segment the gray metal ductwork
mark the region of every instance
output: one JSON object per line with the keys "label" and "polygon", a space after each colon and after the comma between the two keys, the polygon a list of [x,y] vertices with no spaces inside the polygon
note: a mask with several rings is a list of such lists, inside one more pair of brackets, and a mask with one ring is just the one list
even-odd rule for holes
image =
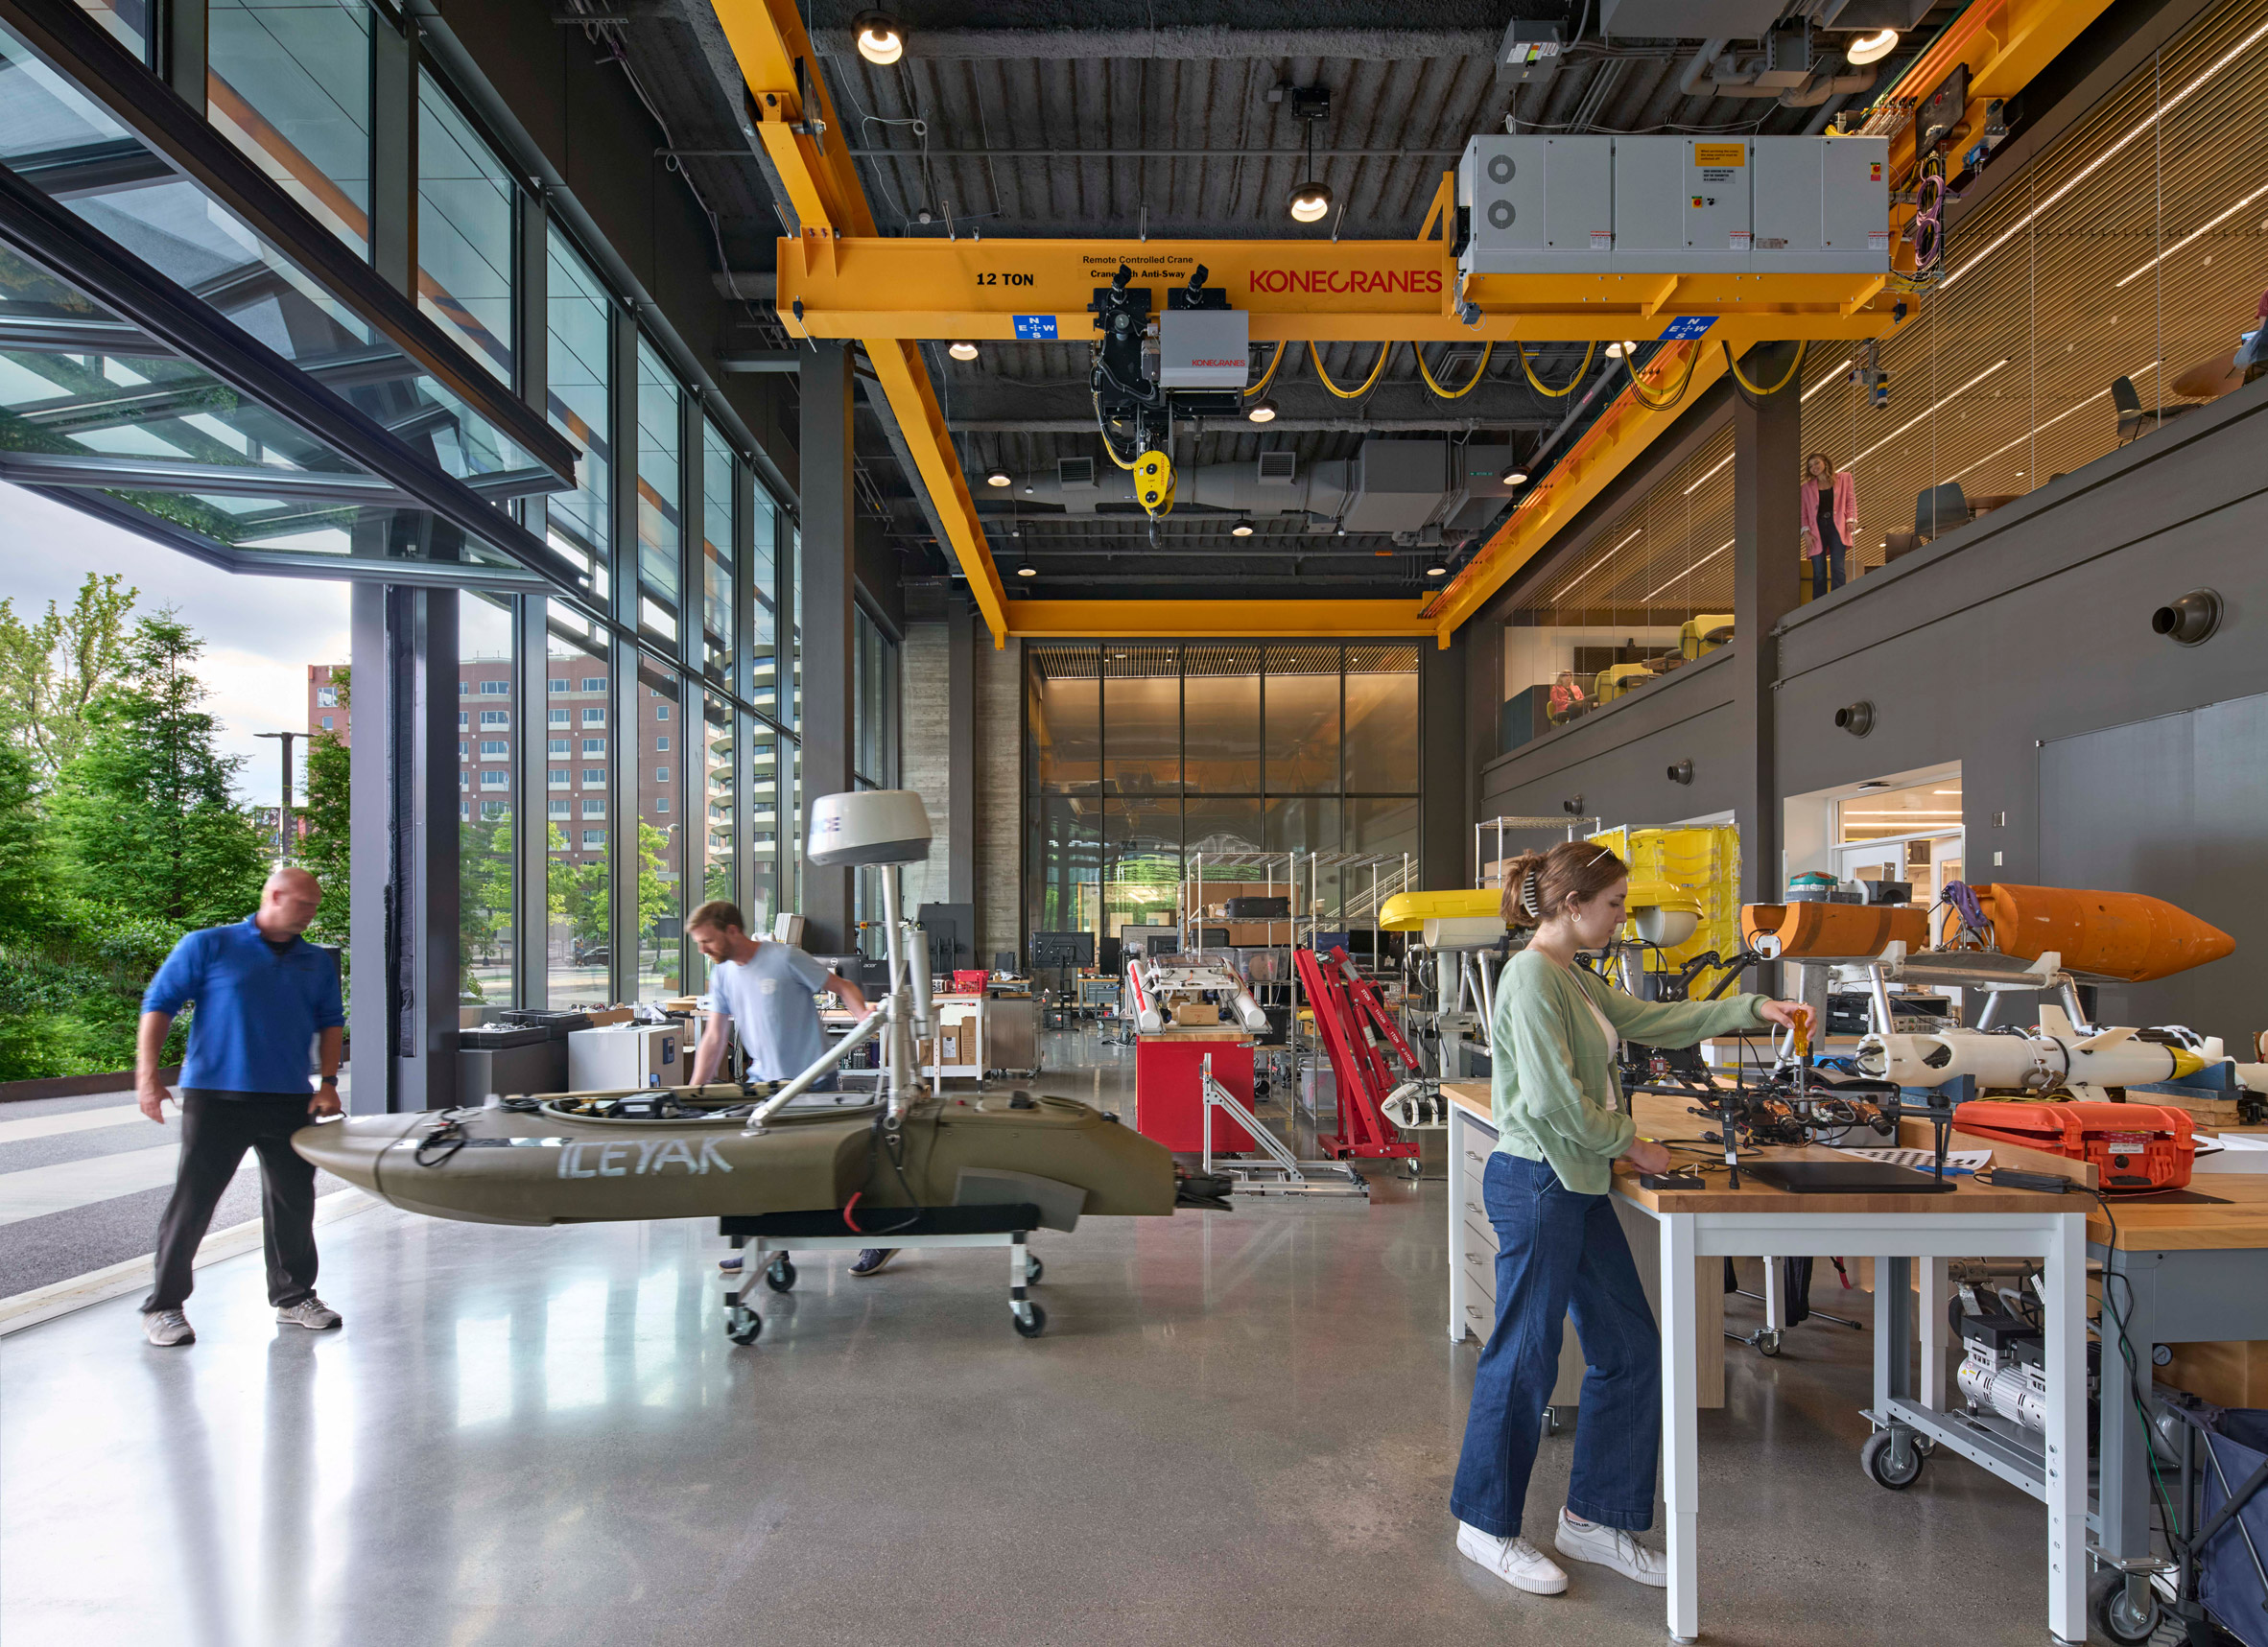
{"label": "gray metal ductwork", "polygon": [[1830,55],[1797,85],[1767,83],[1760,78],[1768,73],[1760,57],[1749,62],[1724,53],[1725,40],[1707,41],[1680,78],[1680,88],[1686,95],[1726,98],[1770,98],[1789,107],[1812,107],[1833,97],[1869,90],[1876,82],[1879,71],[1872,68],[1838,74],[1831,71],[1844,60],[1839,53]]}
{"label": "gray metal ductwork", "polygon": [[[1176,509],[1196,508],[1257,518],[1304,515],[1314,529],[1384,534],[1414,543],[1429,530],[1451,536],[1482,527],[1512,495],[1500,477],[1513,459],[1512,446],[1429,440],[1366,439],[1354,458],[1300,465],[1291,452],[1271,452],[1253,459],[1183,468],[1176,474]],[[1136,506],[1131,475],[1101,459],[1060,459],[1054,470],[1018,478],[1011,488],[1020,502],[1059,506],[1072,515],[1092,515],[1102,505]]]}

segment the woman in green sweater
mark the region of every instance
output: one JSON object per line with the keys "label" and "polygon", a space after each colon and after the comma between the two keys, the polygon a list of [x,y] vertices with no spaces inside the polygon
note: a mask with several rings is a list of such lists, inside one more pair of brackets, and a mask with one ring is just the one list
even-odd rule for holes
{"label": "woman in green sweater", "polygon": [[1453,1497],[1460,1551],[1520,1589],[1545,1595],[1565,1591],[1567,1573],[1520,1533],[1542,1414],[1556,1376],[1564,1319],[1571,1312],[1586,1361],[1569,1491],[1553,1541],[1562,1557],[1599,1564],[1651,1587],[1666,1585],[1665,1558],[1630,1536],[1651,1526],[1661,1423],[1659,1332],[1608,1193],[1617,1159],[1644,1173],[1667,1170],[1671,1156],[1621,1112],[1615,1053],[1620,1035],[1657,1047],[1687,1047],[1713,1035],[1796,1023],[1808,1009],[1754,996],[1671,1004],[1642,1001],[1575,965],[1577,953],[1605,947],[1623,921],[1629,869],[1610,849],[1571,841],[1506,866],[1504,918],[1533,934],[1504,969],[1497,989],[1491,1046],[1497,1146],[1484,1169],[1483,1200],[1499,1238],[1496,1326],[1482,1351]]}

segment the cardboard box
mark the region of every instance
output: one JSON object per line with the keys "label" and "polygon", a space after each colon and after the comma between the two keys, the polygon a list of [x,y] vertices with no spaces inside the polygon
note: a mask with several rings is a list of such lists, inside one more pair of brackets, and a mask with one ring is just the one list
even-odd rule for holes
{"label": "cardboard box", "polygon": [[1177,1025],[1213,1027],[1222,1023],[1221,1009],[1210,1002],[1177,1004],[1173,1010],[1173,1021]]}
{"label": "cardboard box", "polygon": [[591,1027],[601,1027],[632,1022],[633,1009],[627,1006],[612,1006],[591,1009],[586,1014]]}

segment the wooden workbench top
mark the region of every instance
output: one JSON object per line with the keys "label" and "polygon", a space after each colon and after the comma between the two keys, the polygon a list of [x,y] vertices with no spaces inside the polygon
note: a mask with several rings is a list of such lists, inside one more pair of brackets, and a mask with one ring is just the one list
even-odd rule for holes
{"label": "wooden workbench top", "polygon": [[[1796,1194],[1744,1176],[1737,1189],[1726,1183],[1720,1154],[1702,1189],[1656,1191],[1641,1187],[1635,1174],[1618,1166],[1614,1179],[1614,1191],[1649,1211],[1704,1213],[1755,1211],[1838,1216],[1858,1213],[2038,1212],[2064,1199],[2035,1191],[1993,1189],[1963,1177],[1951,1193]],[[1688,1100],[1652,1094],[1632,1094],[1632,1112],[1643,1137],[1684,1141],[1697,1139],[1708,1120],[1690,1114]],[[1765,1161],[1846,1161],[1850,1158],[1829,1148],[1775,1146],[1740,1152],[1743,1165]],[[1441,1089],[1459,1106],[1493,1126],[1493,1108],[1487,1084],[1455,1082]],[[1678,1151],[1680,1166],[1712,1165],[1689,1151]],[[2262,1195],[2262,1212],[2268,1214],[2268,1194]],[[2120,1210],[2121,1234],[2125,1234],[2126,1216]]]}

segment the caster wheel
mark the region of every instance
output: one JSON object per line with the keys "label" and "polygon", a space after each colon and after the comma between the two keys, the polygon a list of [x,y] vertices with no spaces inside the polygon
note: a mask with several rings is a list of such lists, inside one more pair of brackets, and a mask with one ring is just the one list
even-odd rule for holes
{"label": "caster wheel", "polygon": [[1038,1337],[1045,1329],[1047,1316],[1043,1307],[1035,1303],[1028,1302],[1016,1308],[1012,1316],[1013,1325],[1018,1334],[1027,1338]]}
{"label": "caster wheel", "polygon": [[2154,1634],[2161,1613],[2156,1593],[2146,1582],[2129,1580],[2125,1575],[2114,1570],[2101,1573],[2091,1583],[2089,1594],[2089,1617],[2095,1631],[2117,1647],[2144,1647]]}
{"label": "caster wheel", "polygon": [[1912,1485],[1922,1472],[1925,1457],[1912,1434],[1885,1428],[1873,1434],[1861,1448],[1860,1463],[1870,1478],[1885,1490],[1902,1491]]}
{"label": "caster wheel", "polygon": [[1026,1278],[1027,1284],[1036,1284],[1042,1280],[1044,1273],[1044,1262],[1035,1255],[1028,1258],[1028,1272]]}
{"label": "caster wheel", "polygon": [[755,1310],[736,1306],[728,1315],[727,1335],[734,1343],[744,1346],[755,1343],[761,1334],[763,1324],[762,1318]]}
{"label": "caster wheel", "polygon": [[798,1272],[790,1259],[783,1254],[768,1267],[765,1278],[768,1285],[775,1292],[784,1294],[791,1291],[795,1283]]}
{"label": "caster wheel", "polygon": [[1783,1338],[1781,1331],[1777,1329],[1770,1329],[1760,1332],[1755,1342],[1755,1347],[1760,1354],[1769,1357],[1775,1357],[1781,1353]]}

